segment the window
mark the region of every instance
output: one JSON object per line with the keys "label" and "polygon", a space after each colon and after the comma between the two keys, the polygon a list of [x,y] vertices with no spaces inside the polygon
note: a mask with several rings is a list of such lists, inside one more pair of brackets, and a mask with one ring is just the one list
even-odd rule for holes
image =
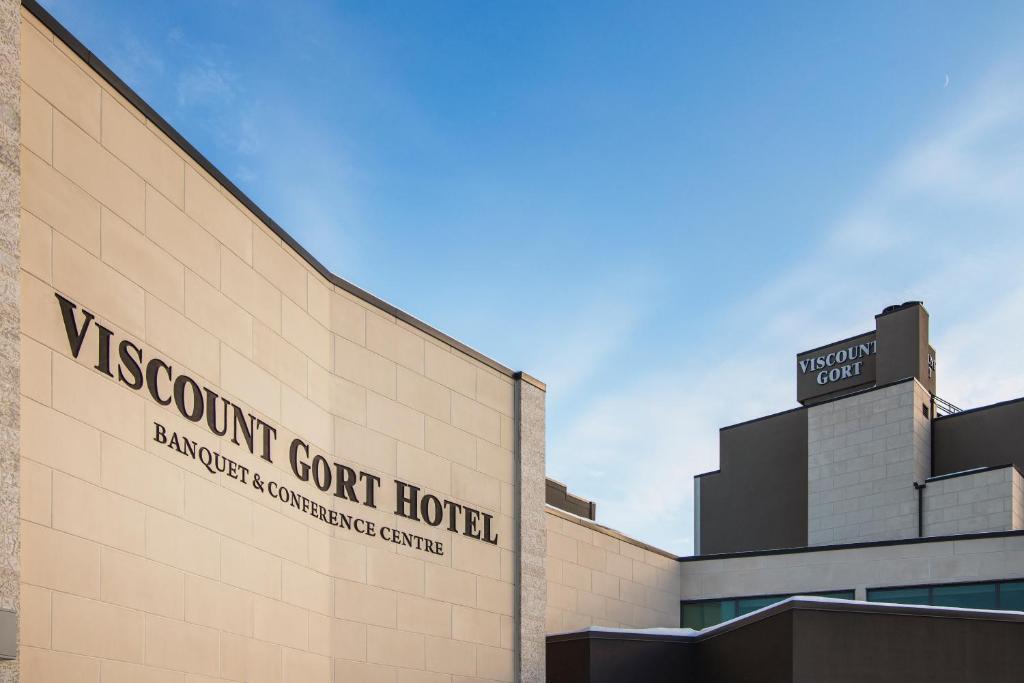
{"label": "window", "polygon": [[933,604],[954,607],[985,609],[997,609],[997,583],[956,585],[948,586],[937,586],[932,589],[932,598]]}
{"label": "window", "polygon": [[999,608],[1006,610],[1024,611],[1024,581],[1015,581],[1011,582],[1005,582],[999,585]]}
{"label": "window", "polygon": [[784,597],[768,596],[770,597],[746,598],[736,600],[737,606],[737,613],[740,615],[749,613],[768,606],[786,598]]}
{"label": "window", "polygon": [[[788,593],[778,595],[741,597],[715,600],[682,602],[682,626],[700,630],[779,602],[793,596]],[[807,595],[854,600],[854,590],[843,590],[827,592],[803,593],[799,595]],[[1024,600],[1024,591],[1020,597]]]}
{"label": "window", "polygon": [[1024,580],[1008,581],[891,588],[869,589],[867,593],[867,601],[984,609],[1019,610],[1024,611]]}
{"label": "window", "polygon": [[717,624],[735,617],[735,600],[725,600],[723,601],[708,601],[689,603],[683,603],[683,626],[698,629],[704,628],[708,625]]}
{"label": "window", "polygon": [[915,587],[911,588],[881,589],[867,591],[867,597],[868,601],[875,602],[883,602],[903,604],[912,604],[927,605],[931,604],[930,599],[930,590],[926,587]]}

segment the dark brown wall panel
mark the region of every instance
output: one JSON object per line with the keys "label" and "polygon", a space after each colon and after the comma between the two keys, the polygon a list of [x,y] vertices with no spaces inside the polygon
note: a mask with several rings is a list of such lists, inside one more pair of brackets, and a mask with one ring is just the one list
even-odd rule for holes
{"label": "dark brown wall panel", "polygon": [[710,554],[805,546],[807,541],[807,409],[798,409],[720,430],[720,472],[702,476],[700,486],[700,554]]}
{"label": "dark brown wall panel", "polygon": [[1024,623],[1015,623],[943,617],[798,610],[794,612],[794,683],[885,681],[943,683],[959,683],[963,681],[983,681],[987,683],[1007,683],[1024,680]]}
{"label": "dark brown wall panel", "polygon": [[1024,470],[1024,398],[936,419],[933,423],[933,477],[979,467],[987,467],[1010,464],[1015,464]]}
{"label": "dark brown wall panel", "polygon": [[793,679],[793,634],[794,612],[786,610],[763,619],[700,641],[697,650],[697,665],[701,683],[735,683],[739,682],[762,683],[790,683]]}

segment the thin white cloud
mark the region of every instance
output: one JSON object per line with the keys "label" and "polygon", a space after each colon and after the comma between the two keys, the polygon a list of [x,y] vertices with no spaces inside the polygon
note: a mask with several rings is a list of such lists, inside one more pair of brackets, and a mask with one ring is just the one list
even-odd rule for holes
{"label": "thin white cloud", "polygon": [[113,45],[112,67],[117,74],[128,82],[138,83],[146,79],[160,79],[165,71],[165,65],[160,55],[141,40],[134,34],[126,30],[122,30],[120,41],[112,41]]}
{"label": "thin white cloud", "polygon": [[[592,401],[551,440],[550,456],[561,471],[578,473],[566,478],[571,489],[598,499],[599,520],[645,541],[682,553],[692,552],[692,475],[717,468],[719,427],[793,407],[795,390],[792,358],[804,348],[872,328],[871,316],[887,304],[923,298],[932,316],[932,340],[939,358],[939,394],[957,403],[974,406],[1024,395],[1024,363],[1017,349],[1024,334],[1024,279],[1020,275],[1024,252],[1024,150],[1024,92],[1020,69],[1002,68],[980,86],[957,112],[894,157],[855,205],[843,212],[830,229],[823,231],[818,247],[765,283],[757,292],[720,312],[715,321],[699,321],[722,331],[715,347],[687,350],[701,362],[673,358]],[[603,477],[587,476],[590,470],[609,474]]]}
{"label": "thin white cloud", "polygon": [[235,100],[237,76],[228,65],[216,63],[210,59],[203,59],[182,72],[178,77],[176,87],[178,106],[186,107],[222,108]]}
{"label": "thin white cloud", "polygon": [[223,56],[224,45],[192,41],[180,28],[169,31],[165,40],[181,56],[171,77],[178,118],[192,121],[203,129],[216,145],[210,157],[223,156],[228,160],[220,164],[227,174],[293,233],[314,254],[338,255],[327,264],[336,271],[358,258],[357,245],[350,238],[355,226],[356,199],[354,174],[342,147],[346,131],[335,126],[329,115],[288,90],[291,84],[268,79],[257,91],[245,87],[246,73]]}
{"label": "thin white cloud", "polygon": [[559,310],[547,312],[555,318],[539,320],[533,324],[548,331],[538,337],[544,345],[532,351],[538,361],[536,370],[549,386],[549,402],[565,403],[596,379],[601,378],[604,387],[609,374],[609,358],[631,340],[651,314],[663,283],[653,271],[637,268],[608,273],[588,288],[593,292],[581,307],[571,310]]}

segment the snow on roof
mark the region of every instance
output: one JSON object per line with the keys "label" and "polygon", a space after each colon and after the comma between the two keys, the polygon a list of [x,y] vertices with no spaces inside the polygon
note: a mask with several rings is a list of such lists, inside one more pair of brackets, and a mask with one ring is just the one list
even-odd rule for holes
{"label": "snow on roof", "polygon": [[701,630],[695,630],[691,628],[671,628],[663,627],[639,629],[591,626],[580,629],[569,630],[548,634],[550,636],[590,633],[601,633],[674,636],[684,638],[709,635],[739,622],[751,620],[765,611],[778,609],[780,605],[794,602],[862,606],[869,605],[883,607],[897,607],[903,610],[925,613],[943,612],[947,613],[951,611],[980,616],[997,616],[1016,615],[1024,618],[1024,611],[999,610],[876,602],[872,602],[817,596],[804,596],[796,595],[772,604]]}

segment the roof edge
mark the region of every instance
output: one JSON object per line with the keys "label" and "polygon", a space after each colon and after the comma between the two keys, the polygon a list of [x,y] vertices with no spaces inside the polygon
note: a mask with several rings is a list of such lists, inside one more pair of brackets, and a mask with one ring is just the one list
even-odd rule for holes
{"label": "roof edge", "polygon": [[680,562],[696,562],[778,555],[820,552],[827,552],[876,547],[966,541],[1024,536],[1024,530],[1008,530],[1004,531],[991,531],[935,536],[930,536],[883,540],[864,541],[825,545],[741,551],[713,554],[683,556],[676,559]]}
{"label": "roof edge", "polygon": [[925,479],[925,484],[950,479],[977,474],[980,474],[1012,467],[1020,469],[1015,463],[1005,463],[1005,464],[989,466],[982,466],[935,476],[929,477]]}
{"label": "roof edge", "polygon": [[1024,401],[1024,397],[1009,399],[986,405],[962,410],[959,412],[934,417],[934,421],[943,421],[962,416],[968,415],[986,410],[1015,404]]}
{"label": "roof edge", "polygon": [[631,537],[621,532],[601,524],[593,520],[587,519],[545,503],[545,512],[557,516],[595,531],[602,533],[618,540],[635,546],[669,559],[677,561],[681,558],[675,554]]}
{"label": "roof edge", "polygon": [[[330,283],[461,352],[511,378],[516,379],[518,373],[500,363],[332,272],[298,242],[198,150],[60,22],[35,0],[21,0],[22,6],[139,111],[186,154]],[[531,383],[543,388],[543,383],[530,377]]]}
{"label": "roof edge", "polygon": [[702,630],[684,628],[625,629],[596,627],[592,626],[579,629],[554,633],[546,636],[547,643],[586,639],[595,640],[621,640],[664,641],[682,643],[698,643],[747,626],[784,612],[801,611],[818,611],[863,614],[881,614],[905,616],[936,617],[961,620],[1024,623],[1024,611],[998,610],[875,602],[797,595]]}

